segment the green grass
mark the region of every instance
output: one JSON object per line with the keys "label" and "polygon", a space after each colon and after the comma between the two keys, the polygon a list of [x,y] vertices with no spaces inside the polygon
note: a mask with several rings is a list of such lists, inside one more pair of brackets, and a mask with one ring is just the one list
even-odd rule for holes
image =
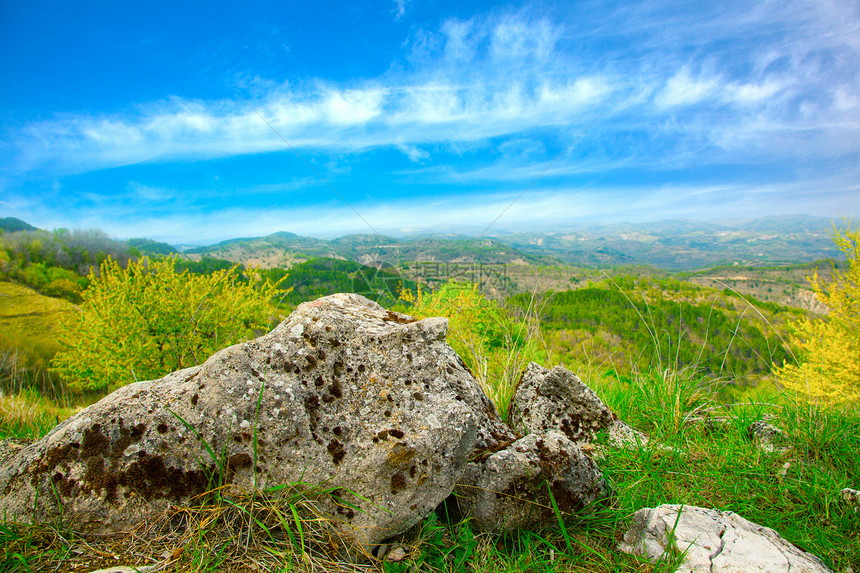
{"label": "green grass", "polygon": [[77,307],[66,300],[44,296],[29,288],[15,283],[0,280],[0,351],[19,351],[22,363],[27,367],[46,367],[49,360],[60,348],[60,344],[54,338],[57,325],[61,318],[74,311]]}
{"label": "green grass", "polygon": [[[752,403],[723,406],[691,371],[662,373],[643,373],[627,383],[606,376],[587,381],[616,413],[669,448],[608,449],[598,462],[615,494],[610,505],[598,505],[575,515],[559,515],[561,526],[499,535],[473,531],[468,522],[448,523],[434,515],[389,543],[405,547],[407,555],[400,561],[354,565],[340,560],[330,551],[324,514],[314,512],[312,490],[288,486],[282,491],[223,494],[219,489],[205,501],[178,509],[131,540],[89,539],[55,532],[50,527],[6,524],[0,532],[0,571],[42,570],[62,559],[70,564],[93,566],[105,563],[96,553],[80,553],[87,544],[106,554],[116,554],[124,564],[150,565],[167,553],[175,557],[166,571],[246,571],[252,562],[265,571],[376,570],[392,573],[420,571],[466,572],[635,571],[672,571],[680,557],[669,555],[664,563],[651,564],[615,549],[635,510],[669,502],[733,511],[759,524],[773,528],[791,542],[823,559],[835,571],[860,570],[860,515],[837,502],[839,489],[860,486],[860,413],[855,410],[815,407],[773,394],[767,405]],[[747,436],[747,426],[767,414],[786,432],[794,448],[790,453],[763,453]],[[708,425],[691,420],[704,416],[721,419],[722,423]],[[786,460],[792,464],[784,476],[780,474]]]}
{"label": "green grass", "polygon": [[29,441],[42,436],[58,423],[83,407],[101,398],[100,394],[70,394],[60,380],[48,371],[48,364],[61,345],[55,339],[57,325],[62,318],[76,311],[76,306],[66,300],[44,296],[29,288],[15,283],[0,280],[0,439],[9,437]]}
{"label": "green grass", "polygon": [[[433,514],[411,530],[389,541],[389,546],[402,548],[406,554],[400,561],[351,564],[338,557],[331,529],[316,501],[335,492],[292,483],[265,491],[241,491],[213,482],[213,491],[149,523],[131,536],[86,538],[48,525],[26,525],[10,521],[0,522],[0,572],[90,570],[120,564],[142,566],[164,563],[163,571],[381,571],[385,573],[444,572],[510,573],[567,571],[584,572],[628,572],[673,571],[682,556],[674,553],[655,565],[615,549],[636,510],[670,502],[734,511],[752,521],[774,529],[791,542],[823,559],[835,571],[860,570],[860,514],[838,502],[838,492],[845,487],[860,489],[860,414],[857,409],[813,406],[780,393],[771,385],[751,389],[727,384],[728,380],[709,377],[691,367],[644,370],[620,377],[607,369],[609,365],[594,359],[576,372],[619,416],[663,446],[628,450],[609,449],[604,435],[597,438],[604,451],[598,463],[615,493],[610,503],[592,507],[571,516],[557,512],[558,522],[547,528],[498,535],[474,531],[468,522],[451,523]],[[77,407],[66,394],[53,398],[22,381],[14,393],[0,396],[0,438],[36,439]],[[747,426],[768,415],[785,432],[794,448],[788,453],[764,453],[747,437]]]}

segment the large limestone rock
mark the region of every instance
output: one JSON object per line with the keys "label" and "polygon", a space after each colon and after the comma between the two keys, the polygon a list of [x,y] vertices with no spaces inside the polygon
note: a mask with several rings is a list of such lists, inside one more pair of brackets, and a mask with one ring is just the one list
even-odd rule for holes
{"label": "large limestone rock", "polygon": [[445,342],[447,320],[439,318],[420,320],[392,312],[360,296],[339,294],[303,304],[269,335],[219,351],[200,366],[175,372],[159,380],[129,384],[67,420],[39,441],[18,452],[0,468],[0,513],[22,520],[61,519],[78,531],[107,533],[130,529],[172,505],[184,503],[224,481],[250,490],[299,481],[339,488],[344,504],[329,502],[325,506],[352,549],[363,550],[416,524],[449,495],[472,453],[494,448],[511,435],[456,353]]}
{"label": "large limestone rock", "polygon": [[524,434],[558,430],[565,434],[572,442],[581,445],[589,443],[600,430],[607,430],[611,444],[617,447],[631,447],[648,444],[648,438],[617,418],[592,390],[585,385],[575,374],[560,366],[548,369],[535,363],[529,363],[516,388],[509,407],[509,423],[513,429]]}
{"label": "large limestone rock", "polygon": [[801,550],[788,542],[772,529],[758,525],[734,513],[689,506],[664,505],[654,508],[644,508],[636,512],[630,528],[625,534],[619,549],[628,553],[645,556],[653,562],[658,560],[672,544],[678,552],[686,552],[686,557],[676,571],[687,573],[781,573],[824,573],[830,571],[817,557]]}
{"label": "large limestone rock", "polygon": [[484,530],[503,531],[555,522],[556,518],[549,492],[563,513],[575,511],[591,503],[608,497],[608,489],[602,474],[591,459],[562,433],[551,431],[545,434],[531,434],[515,441],[508,446],[492,453],[488,452],[470,462],[455,491],[461,512],[470,516],[474,527]]}

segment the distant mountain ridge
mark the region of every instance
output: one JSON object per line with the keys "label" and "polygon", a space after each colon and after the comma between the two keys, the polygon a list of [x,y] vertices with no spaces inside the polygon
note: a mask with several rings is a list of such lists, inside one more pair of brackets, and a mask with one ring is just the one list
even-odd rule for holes
{"label": "distant mountain ridge", "polygon": [[[582,267],[603,267],[642,264],[668,270],[692,270],[731,264],[759,266],[809,262],[842,256],[832,241],[831,230],[844,224],[829,218],[798,215],[703,221],[669,220],[644,223],[616,223],[585,227],[572,226],[549,232],[498,232],[490,236],[478,236],[454,232],[454,227],[439,228],[403,237],[369,234],[349,235],[331,240],[301,236],[283,230],[266,236],[228,239],[213,245],[183,250],[187,257],[209,256],[265,267],[288,267],[311,259],[324,257],[370,264],[381,261],[391,264],[408,262],[482,264],[519,264],[545,266],[564,264]],[[131,239],[123,243],[143,254],[167,254],[180,250],[166,244],[144,239]],[[9,232],[38,230],[26,222],[10,217],[0,220],[0,229]]]}
{"label": "distant mountain ridge", "polygon": [[8,232],[27,231],[32,231],[37,230],[37,228],[21,220],[14,217],[8,217],[4,218],[0,218],[0,229]]}
{"label": "distant mountain ridge", "polygon": [[447,263],[477,263],[494,264],[515,263],[549,265],[558,264],[555,258],[545,256],[540,253],[523,253],[494,238],[477,238],[465,236],[453,236],[439,237],[432,236],[402,239],[381,235],[350,235],[331,240],[319,239],[281,232],[261,237],[224,241],[209,247],[202,247],[186,250],[183,254],[212,256],[238,262],[252,261],[263,266],[282,266],[309,259],[323,257],[353,261],[365,264],[381,261],[393,264],[403,261],[413,261]]}
{"label": "distant mountain ridge", "polygon": [[400,238],[382,235],[349,235],[331,240],[303,237],[285,231],[266,236],[223,241],[215,245],[187,250],[185,254],[214,256],[240,262],[252,261],[265,266],[282,266],[316,257],[350,260],[365,264],[381,259],[392,264],[403,261],[414,262],[553,265],[560,263],[590,267],[644,264],[670,270],[691,270],[726,264],[761,265],[800,263],[842,256],[830,238],[835,220],[803,215],[793,215],[729,221],[668,220],[642,224],[620,223],[561,230],[555,232],[509,233],[480,237],[446,232],[421,234]]}

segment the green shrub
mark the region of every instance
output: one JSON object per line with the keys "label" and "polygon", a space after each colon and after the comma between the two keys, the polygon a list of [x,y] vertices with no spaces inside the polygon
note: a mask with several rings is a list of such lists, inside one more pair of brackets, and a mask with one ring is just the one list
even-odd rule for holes
{"label": "green shrub", "polygon": [[158,378],[170,372],[200,363],[217,350],[247,339],[267,329],[270,319],[269,300],[275,287],[269,282],[241,281],[236,267],[206,275],[193,275],[187,272],[177,272],[174,257],[153,261],[145,257],[123,267],[109,257],[101,265],[99,275],[89,274],[90,286],[83,292],[80,312],[61,324],[60,341],[67,347],[55,356],[52,366],[72,387],[78,389],[116,388],[137,380]]}

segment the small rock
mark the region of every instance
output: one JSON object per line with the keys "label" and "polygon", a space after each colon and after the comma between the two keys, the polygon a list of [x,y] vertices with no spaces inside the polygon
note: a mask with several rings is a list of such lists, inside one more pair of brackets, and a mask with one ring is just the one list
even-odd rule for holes
{"label": "small rock", "polygon": [[554,430],[560,431],[576,444],[590,442],[599,430],[608,430],[615,420],[614,415],[595,393],[582,382],[576,375],[561,366],[557,366],[550,370],[535,363],[529,363],[522,375],[511,400],[509,410],[509,423],[514,430],[522,434],[539,433]]}
{"label": "small rock", "polygon": [[772,573],[826,573],[831,572],[821,560],[789,543],[772,529],[751,522],[735,513],[690,506],[662,505],[655,508],[643,508],[636,512],[619,548],[623,552],[647,557],[651,562],[656,562],[672,544],[678,552],[686,552],[686,557],[676,572],[693,573],[747,573],[751,572]]}
{"label": "small rock", "polygon": [[782,430],[766,421],[760,420],[750,424],[747,431],[750,439],[758,445],[764,451],[768,453],[783,453],[787,452],[791,449],[788,445],[788,439]]}
{"label": "small rock", "polygon": [[624,449],[634,449],[647,446],[649,443],[649,437],[633,428],[623,421],[616,419],[608,429],[609,437],[609,444],[615,448]]}
{"label": "small rock", "polygon": [[856,512],[860,511],[860,490],[845,488],[840,491],[839,497],[841,502],[849,506],[849,508],[853,507],[853,511]]}
{"label": "small rock", "polygon": [[552,495],[561,512],[568,514],[609,495],[609,490],[601,472],[590,458],[561,432],[551,431],[544,434],[531,434],[482,459],[471,461],[454,491],[462,513],[471,517],[471,524],[479,530],[506,531],[555,522],[556,517],[546,484],[550,484]]}
{"label": "small rock", "polygon": [[710,432],[720,432],[724,431],[731,426],[731,419],[725,416],[717,416],[705,414],[699,414],[686,419],[685,422],[694,425],[699,426]]}
{"label": "small rock", "polygon": [[649,437],[619,419],[600,399],[597,395],[574,374],[559,365],[550,370],[535,363],[530,363],[521,377],[511,401],[509,409],[509,423],[514,430],[524,434],[560,431],[591,455],[599,458],[603,456],[602,448],[590,445],[598,431],[604,430],[608,432],[610,446],[616,448],[633,449],[649,445]]}
{"label": "small rock", "polygon": [[384,557],[384,561],[389,562],[397,562],[401,561],[407,557],[408,551],[405,547],[401,545],[397,545],[390,550]]}

